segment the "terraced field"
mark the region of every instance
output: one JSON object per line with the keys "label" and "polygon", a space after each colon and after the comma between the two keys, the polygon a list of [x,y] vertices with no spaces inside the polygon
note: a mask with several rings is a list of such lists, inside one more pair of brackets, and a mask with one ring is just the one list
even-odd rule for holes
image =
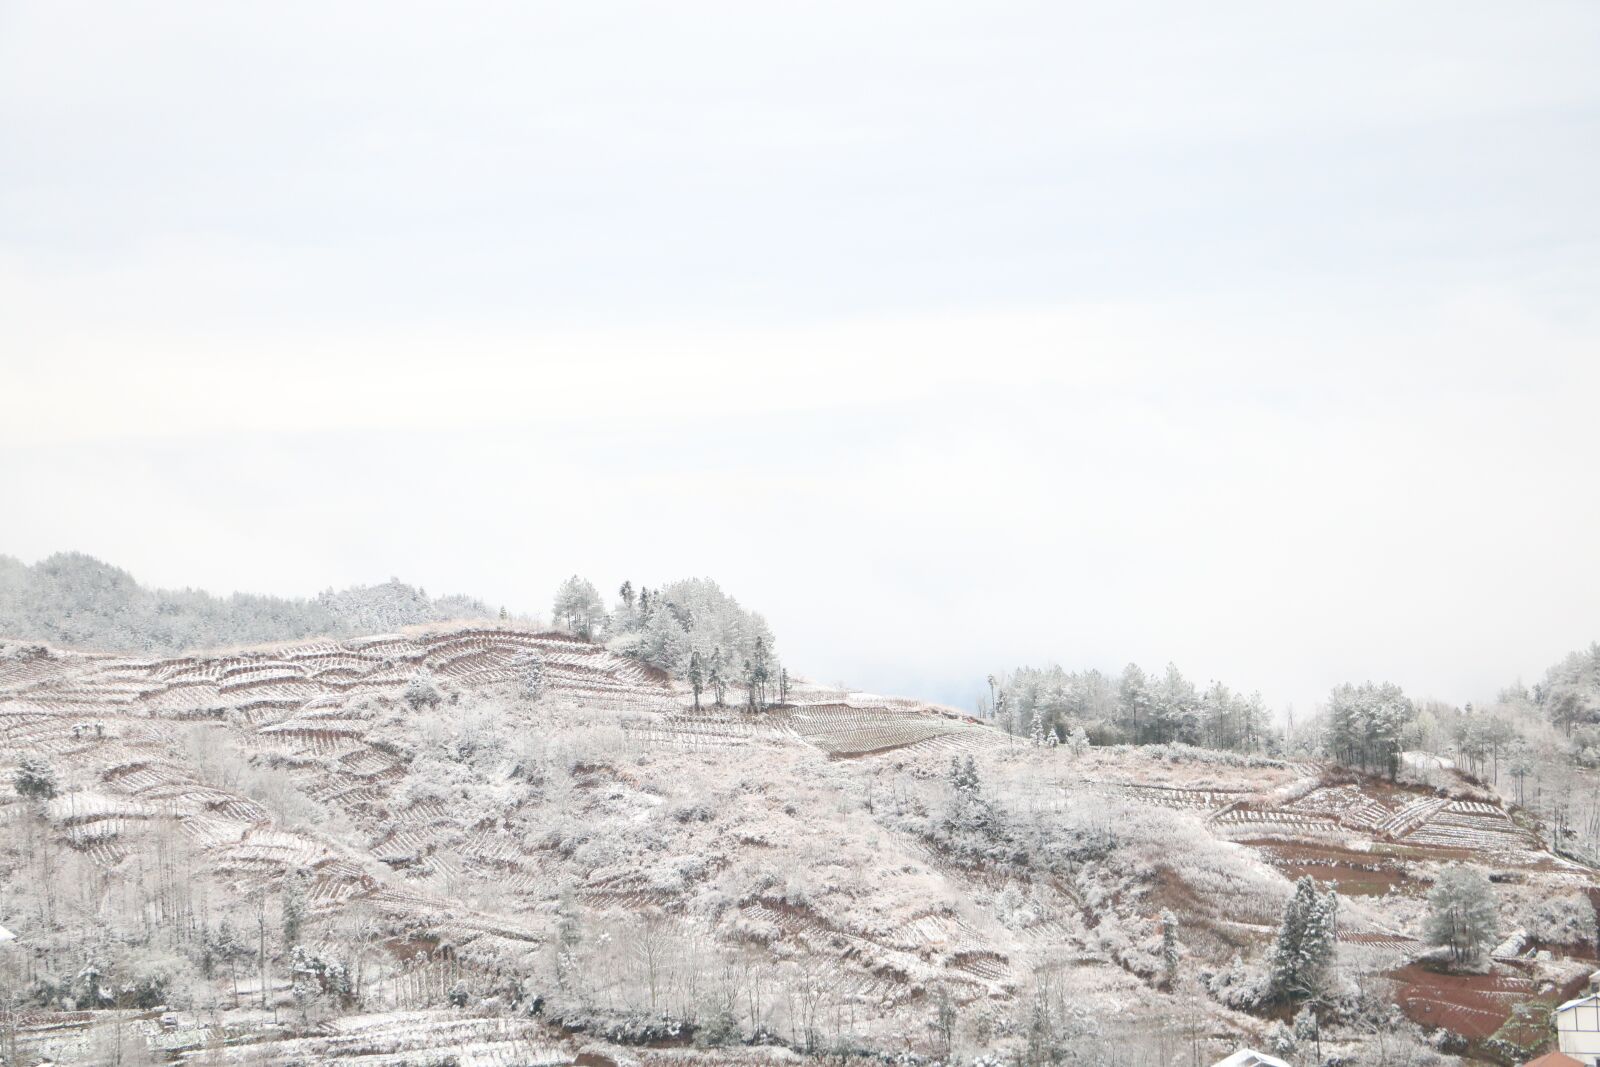
{"label": "terraced field", "polygon": [[[207,656],[149,659],[10,648],[0,658],[0,778],[26,753],[62,769],[63,791],[42,806],[0,797],[0,857],[19,866],[30,855],[21,827],[59,842],[88,898],[125,893],[143,918],[278,901],[293,876],[302,879],[311,944],[369,954],[360,1016],[333,1017],[317,1028],[282,1026],[253,1043],[206,1019],[40,1013],[23,1030],[35,1049],[83,1050],[116,1022],[172,1054],[221,1062],[433,1063],[447,1046],[462,1064],[571,1063],[579,1046],[545,1027],[440,1010],[459,980],[483,1000],[551,964],[569,908],[607,930],[580,940],[594,988],[614,989],[639,966],[641,943],[659,926],[709,969],[771,967],[793,1003],[815,993],[838,1018],[864,1017],[890,1035],[923,1029],[930,996],[940,990],[969,1012],[1007,1010],[1044,968],[1076,976],[1080,998],[1147,996],[1162,910],[1181,911],[1193,964],[1215,967],[1270,940],[1289,880],[1307,873],[1352,899],[1341,911],[1340,943],[1391,973],[1416,953],[1416,904],[1436,863],[1464,857],[1578,886],[1588,875],[1550,855],[1497,804],[1384,783],[1336,781],[1319,765],[1189,754],[1034,747],[945,707],[797,683],[790,703],[755,714],[734,691],[727,705],[694,708],[684,687],[602,647],[559,634],[471,628],[297,644]],[[952,756],[970,756],[1022,828],[1003,854],[983,857],[935,837]],[[1478,1032],[1519,988],[1514,981],[1456,996],[1408,973],[1407,1011]],[[1094,871],[1056,859],[1053,829],[1068,822],[1148,850]],[[536,703],[516,697],[516,660],[531,652],[543,659],[546,694]],[[402,695],[420,678],[436,684],[440,704],[419,709]],[[289,979],[275,973],[265,994],[289,1012]],[[144,887],[157,869],[149,900],[121,886]]]}

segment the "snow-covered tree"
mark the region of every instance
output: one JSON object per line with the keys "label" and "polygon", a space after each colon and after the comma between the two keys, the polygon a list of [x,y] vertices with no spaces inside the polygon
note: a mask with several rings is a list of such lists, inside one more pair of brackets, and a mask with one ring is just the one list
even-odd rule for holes
{"label": "snow-covered tree", "polygon": [[1311,997],[1324,989],[1337,949],[1337,896],[1334,892],[1320,893],[1314,880],[1306,876],[1298,880],[1285,912],[1269,961],[1271,990],[1275,996],[1289,998]]}
{"label": "snow-covered tree", "polygon": [[598,591],[592,583],[575,575],[562,582],[556,593],[552,610],[553,617],[564,625],[573,633],[586,640],[590,639],[603,623],[605,618],[604,606]]}
{"label": "snow-covered tree", "polygon": [[707,680],[713,692],[715,704],[719,707],[723,706],[725,702],[727,680],[725,664],[725,655],[720,647],[713,649],[707,667]]}
{"label": "snow-covered tree", "polygon": [[1175,988],[1178,967],[1180,959],[1180,948],[1178,938],[1179,929],[1177,916],[1170,910],[1164,910],[1161,915],[1162,935],[1161,955],[1164,981],[1169,990]]}
{"label": "snow-covered tree", "polygon": [[1441,871],[1428,895],[1429,911],[1425,924],[1425,935],[1429,943],[1449,948],[1453,963],[1467,963],[1476,960],[1485,948],[1494,943],[1498,928],[1498,909],[1493,890],[1486,877],[1474,867],[1452,864]]}
{"label": "snow-covered tree", "polygon": [[1044,745],[1044,724],[1039,708],[1034,709],[1030,726],[1030,743],[1036,747]]}
{"label": "snow-covered tree", "polygon": [[767,702],[767,686],[771,676],[771,661],[764,636],[758,634],[755,639],[750,662],[749,684],[756,710],[762,710]]}
{"label": "snow-covered tree", "polygon": [[30,799],[48,800],[56,796],[59,787],[56,773],[49,763],[40,757],[29,754],[22,757],[13,778],[14,788],[18,795]]}
{"label": "snow-covered tree", "polygon": [[[766,689],[779,670],[771,632],[761,615],[748,611],[710,579],[685,579],[654,590],[640,589],[637,610],[630,609],[624,597],[613,618],[611,647],[681,677],[687,672],[690,656],[698,650],[707,659],[706,650],[723,649],[728,657],[721,665],[724,682],[738,676],[758,690],[752,702],[763,705],[768,702]],[[749,670],[739,670],[749,660]],[[710,662],[702,663],[709,672]]]}
{"label": "snow-covered tree", "polygon": [[693,700],[693,707],[696,712],[701,711],[701,695],[705,682],[703,660],[699,650],[691,652],[688,670],[688,681],[691,688]]}
{"label": "snow-covered tree", "polygon": [[298,874],[291,874],[285,881],[281,902],[282,932],[285,945],[294,946],[299,944],[304,922],[306,908],[305,885],[302,877]]}
{"label": "snow-covered tree", "polygon": [[290,971],[292,982],[292,995],[304,1021],[312,1005],[320,999],[325,999],[339,1006],[348,1006],[352,993],[352,988],[347,968],[342,963],[322,956],[301,945],[294,945],[290,955]]}
{"label": "snow-covered tree", "polygon": [[1392,780],[1398,773],[1402,738],[1406,728],[1415,715],[1415,707],[1398,686],[1389,683],[1377,684],[1368,682],[1360,685],[1345,684],[1333,689],[1328,706],[1324,731],[1324,742],[1327,749],[1335,758],[1347,764],[1388,775]]}
{"label": "snow-covered tree", "polygon": [[543,657],[536,651],[530,649],[519,653],[514,657],[511,665],[516,674],[518,690],[523,697],[531,701],[537,701],[543,694],[546,683]]}

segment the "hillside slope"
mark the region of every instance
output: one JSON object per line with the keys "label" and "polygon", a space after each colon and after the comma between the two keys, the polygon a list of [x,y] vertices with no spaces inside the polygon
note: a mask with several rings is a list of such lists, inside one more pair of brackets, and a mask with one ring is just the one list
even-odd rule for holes
{"label": "hillside slope", "polygon": [[428,597],[425,591],[394,579],[375,585],[328,591],[307,600],[238,593],[223,597],[192,589],[173,590],[144,587],[127,571],[78,552],[53,554],[30,566],[12,557],[0,555],[0,638],[45,641],[59,646],[95,650],[137,650],[164,653],[305,638],[317,635],[352,636],[406,626],[446,621],[488,619],[492,613],[485,604],[464,596]]}
{"label": "hillside slope", "polygon": [[[228,1062],[349,1062],[358,1046],[384,1062],[430,1062],[448,1048],[462,1063],[567,1062],[587,1053],[663,1057],[688,1037],[884,1049],[1020,1047],[1042,1012],[1064,1047],[1123,1049],[1126,1063],[1157,1062],[1185,1026],[1189,1041],[1259,1039],[1264,1024],[1213,1002],[1197,983],[1262,953],[1297,875],[1343,885],[1343,962],[1356,975],[1387,975],[1465,1035],[1482,1039],[1501,1025],[1515,1000],[1554,991],[1581,971],[1553,957],[1468,1005],[1406,977],[1431,869],[1470,856],[1505,873],[1508,917],[1594,883],[1489,801],[1332,777],[1321,767],[1184,749],[1036,749],[944,708],[797,683],[781,709],[695,708],[681,685],[602,648],[561,634],[460,627],[277,646],[221,656],[137,658],[11,644],[0,651],[0,773],[7,782],[25,757],[56,775],[55,797],[0,801],[0,922],[22,936],[9,962],[26,1006],[17,1035],[23,1046],[71,1063],[113,1040]],[[1178,919],[1185,985],[1162,991],[1162,911]],[[158,1003],[182,1009],[164,1027],[139,1011]],[[525,691],[530,657],[542,663],[542,692]],[[973,782],[949,771],[970,756]]]}

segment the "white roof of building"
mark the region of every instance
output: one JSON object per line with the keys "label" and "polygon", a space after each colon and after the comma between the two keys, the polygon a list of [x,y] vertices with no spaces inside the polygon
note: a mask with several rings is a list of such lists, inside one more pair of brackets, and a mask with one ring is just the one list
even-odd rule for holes
{"label": "white roof of building", "polygon": [[1286,1061],[1271,1056],[1251,1049],[1241,1049],[1213,1065],[1213,1067],[1291,1067]]}
{"label": "white roof of building", "polygon": [[1555,1011],[1559,1012],[1584,1003],[1593,1003],[1600,1002],[1600,993],[1592,993],[1569,1001],[1560,1005]]}
{"label": "white roof of building", "polygon": [[4,927],[0,925],[0,943],[6,942],[15,939],[15,935]]}

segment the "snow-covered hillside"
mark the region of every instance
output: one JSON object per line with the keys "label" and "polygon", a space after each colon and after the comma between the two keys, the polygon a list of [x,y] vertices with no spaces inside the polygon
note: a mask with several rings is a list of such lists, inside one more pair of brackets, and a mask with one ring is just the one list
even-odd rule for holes
{"label": "snow-covered hillside", "polygon": [[693,1045],[720,1062],[783,1059],[790,1049],[861,1049],[944,1057],[992,1048],[1024,1052],[1042,1028],[1084,1062],[1117,1048],[1123,1063],[1159,1063],[1180,1039],[1225,1052],[1235,1040],[1264,1041],[1268,1023],[1237,1008],[1301,874],[1341,887],[1340,960],[1347,974],[1388,983],[1418,1022],[1430,1011],[1480,1040],[1509,1018],[1511,1002],[1559,990],[1577,974],[1577,946],[1543,940],[1552,958],[1522,962],[1528,984],[1482,1006],[1408,977],[1432,870],[1467,855],[1500,871],[1507,920],[1534,923],[1546,901],[1590,889],[1592,873],[1551,855],[1493,801],[1336,777],[1320,766],[1173,746],[1094,748],[1031,745],[946,708],[794,682],[788,704],[751,712],[739,691],[697,710],[686,687],[603,646],[564,635],[485,625],[289,644],[218,656],[131,657],[10,644],[0,654],[0,781],[26,771],[49,786],[0,806],[0,921],[20,938],[0,952],[17,1003],[9,1031],[27,1055],[86,1062],[113,1043],[211,1062],[524,1063],[677,1060]]}

